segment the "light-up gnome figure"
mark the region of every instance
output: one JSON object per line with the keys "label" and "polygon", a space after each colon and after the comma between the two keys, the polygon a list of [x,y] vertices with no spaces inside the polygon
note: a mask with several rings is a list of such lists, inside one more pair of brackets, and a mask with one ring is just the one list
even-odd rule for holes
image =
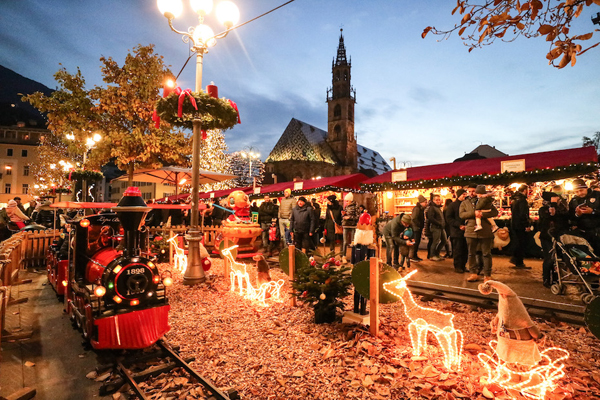
{"label": "light-up gnome figure", "polygon": [[[532,320],[520,299],[510,287],[498,281],[491,280],[479,285],[479,291],[486,295],[491,293],[494,287],[498,293],[498,313],[491,323],[492,331],[497,334],[497,341],[491,341],[490,344],[498,359],[481,352],[478,357],[487,369],[488,375],[488,383],[496,383],[505,389],[519,390],[525,397],[542,400],[545,395],[555,389],[559,379],[564,376],[564,364],[559,363],[568,358],[569,354],[566,350],[558,348],[548,348],[540,353],[537,342],[544,337]],[[553,351],[557,356],[554,360],[548,355]]]}
{"label": "light-up gnome figure", "polygon": [[[250,217],[250,201],[248,195],[241,191],[237,190],[230,193],[226,200],[234,212],[224,222],[222,226],[222,232],[223,238],[230,240],[233,244],[238,245],[238,251],[242,252],[247,251],[255,252],[258,247],[255,240],[260,236],[262,229],[258,223],[252,223]],[[216,243],[217,247],[220,244]]]}

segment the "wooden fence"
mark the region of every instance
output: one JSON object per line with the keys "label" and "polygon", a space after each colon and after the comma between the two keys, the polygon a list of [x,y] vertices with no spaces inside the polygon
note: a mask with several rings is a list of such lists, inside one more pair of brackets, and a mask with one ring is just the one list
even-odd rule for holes
{"label": "wooden fence", "polygon": [[[179,225],[177,226],[171,226],[155,227],[149,228],[150,235],[157,235],[165,237],[169,239],[174,236],[178,235],[185,236],[190,226]],[[210,252],[214,246],[216,237],[221,233],[221,226],[203,226],[202,231],[203,243],[206,248]],[[172,244],[169,247],[169,257],[170,263],[173,263],[173,253],[174,249]],[[181,240],[185,248],[187,248],[186,240]]]}
{"label": "wooden fence", "polygon": [[11,294],[11,289],[12,285],[19,283],[19,270],[32,267],[45,267],[46,253],[54,238],[58,235],[58,231],[47,230],[45,231],[21,232],[17,233],[0,243],[0,341],[5,328],[5,316],[6,310]]}

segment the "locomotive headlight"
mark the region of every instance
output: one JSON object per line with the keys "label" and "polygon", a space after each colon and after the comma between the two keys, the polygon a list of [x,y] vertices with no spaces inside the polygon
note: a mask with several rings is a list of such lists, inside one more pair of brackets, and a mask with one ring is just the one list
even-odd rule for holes
{"label": "locomotive headlight", "polygon": [[155,263],[149,262],[148,261],[147,266],[150,268],[154,268],[155,265],[153,264]]}
{"label": "locomotive headlight", "polygon": [[94,292],[97,297],[102,297],[104,296],[106,292],[106,288],[103,286],[99,285],[95,288]]}
{"label": "locomotive headlight", "polygon": [[139,300],[137,299],[133,299],[135,300],[131,300],[130,303],[131,306],[135,306],[139,305]]}
{"label": "locomotive headlight", "polygon": [[158,275],[154,275],[153,278],[153,282],[156,284],[158,284],[160,280],[160,277]]}
{"label": "locomotive headlight", "polygon": [[114,296],[113,299],[114,302],[118,304],[122,302],[122,298],[118,296]]}
{"label": "locomotive headlight", "polygon": [[165,287],[171,286],[173,283],[172,277],[168,276],[163,279],[163,283]]}
{"label": "locomotive headlight", "polygon": [[147,294],[148,297],[151,297],[155,294],[151,291],[149,291]]}
{"label": "locomotive headlight", "polygon": [[86,228],[90,225],[90,221],[87,219],[82,219],[80,222],[80,226],[84,228]]}
{"label": "locomotive headlight", "polygon": [[120,270],[121,272],[122,267],[121,265],[117,265],[113,270],[113,273],[117,274]]}

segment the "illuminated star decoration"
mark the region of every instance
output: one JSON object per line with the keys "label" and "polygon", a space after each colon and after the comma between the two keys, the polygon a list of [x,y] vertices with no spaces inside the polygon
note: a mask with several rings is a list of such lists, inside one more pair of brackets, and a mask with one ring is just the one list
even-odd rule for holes
{"label": "illuminated star decoration", "polygon": [[401,299],[404,306],[406,315],[411,321],[408,326],[413,350],[413,355],[417,356],[421,355],[427,344],[427,333],[432,332],[435,336],[444,354],[444,366],[450,370],[460,370],[463,337],[462,332],[454,328],[453,323],[454,315],[431,308],[422,307],[417,304],[406,284],[407,279],[418,271],[414,270],[402,278],[390,282],[386,282],[383,286],[385,290]]}
{"label": "illuminated star decoration", "polygon": [[[492,340],[489,344],[494,351],[494,356],[490,356],[484,353],[479,353],[478,357],[487,370],[488,374],[487,380],[489,384],[495,383],[504,389],[510,389],[519,391],[522,395],[528,398],[538,400],[543,400],[547,394],[553,391],[557,386],[559,381],[565,374],[565,365],[560,362],[569,358],[569,353],[564,349],[554,347],[546,349],[540,352],[542,358],[540,362],[535,366],[523,371],[524,368],[515,363],[506,363],[499,358],[496,352],[497,340]],[[555,351],[559,354],[557,358],[553,360],[548,354]]]}
{"label": "illuminated star decoration", "polygon": [[229,260],[231,270],[230,274],[231,284],[231,291],[234,292],[236,281],[239,288],[239,294],[246,299],[259,302],[261,305],[266,306],[265,299],[269,293],[272,299],[279,299],[280,295],[280,291],[285,281],[281,279],[276,282],[272,281],[261,284],[258,288],[254,288],[250,280],[249,274],[246,269],[247,268],[247,264],[236,262],[230,251],[238,246],[236,245],[222,250],[223,256]]}

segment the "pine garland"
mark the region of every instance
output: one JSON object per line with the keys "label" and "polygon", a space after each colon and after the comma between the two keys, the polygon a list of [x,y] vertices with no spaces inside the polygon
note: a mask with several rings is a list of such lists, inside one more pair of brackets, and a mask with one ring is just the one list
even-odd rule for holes
{"label": "pine garland", "polygon": [[66,174],[66,179],[75,180],[98,181],[103,179],[104,175],[102,172],[89,170],[76,170]]}
{"label": "pine garland", "polygon": [[196,101],[197,111],[186,94],[182,107],[182,117],[178,118],[179,95],[173,92],[166,97],[159,99],[156,106],[157,112],[161,119],[176,127],[192,129],[193,125],[193,120],[197,118],[201,120],[201,129],[206,131],[209,130],[226,130],[231,128],[238,122],[238,112],[229,104],[229,100],[222,98],[214,98],[203,91],[199,92],[190,92]]}
{"label": "pine garland", "polygon": [[369,184],[361,184],[362,189],[370,192],[379,191],[417,189],[456,186],[463,186],[470,183],[475,182],[479,184],[494,185],[506,185],[517,182],[522,183],[528,183],[553,180],[562,179],[597,171],[599,164],[595,162],[585,162],[562,167],[550,168],[519,172],[507,172],[496,174],[489,174],[485,173],[471,176],[456,176],[427,180],[392,182],[385,182]]}

